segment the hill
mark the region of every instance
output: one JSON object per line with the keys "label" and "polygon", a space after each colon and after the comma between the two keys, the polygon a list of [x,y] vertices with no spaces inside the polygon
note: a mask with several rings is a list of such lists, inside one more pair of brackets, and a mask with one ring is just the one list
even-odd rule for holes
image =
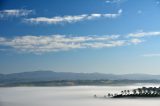
{"label": "hill", "polygon": [[[139,74],[130,74],[118,75],[112,74],[94,73],[81,73],[63,72],[43,71],[34,71],[33,72],[11,73],[13,74],[0,74],[0,85],[25,84],[23,83],[35,84],[39,83],[43,85],[45,85],[44,83],[52,83],[52,85],[57,85],[57,83],[61,83],[65,85],[67,85],[69,81],[70,82],[74,85],[75,84],[89,84],[87,85],[94,84],[92,85],[96,84],[97,85],[98,83],[104,85],[102,84],[123,83],[133,83],[150,82],[160,82],[160,75]],[[103,82],[104,81],[106,82]]]}

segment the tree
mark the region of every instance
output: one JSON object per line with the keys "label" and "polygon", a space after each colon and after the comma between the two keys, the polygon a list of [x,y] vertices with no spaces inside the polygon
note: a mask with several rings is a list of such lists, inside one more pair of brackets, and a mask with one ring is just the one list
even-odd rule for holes
{"label": "tree", "polygon": [[158,88],[157,89],[157,94],[160,95],[160,87]]}
{"label": "tree", "polygon": [[153,93],[156,94],[157,94],[157,88],[155,86],[153,89]]}
{"label": "tree", "polygon": [[139,88],[136,90],[140,93],[138,94],[142,94],[142,90],[143,89]]}
{"label": "tree", "polygon": [[124,90],[124,94],[126,95],[127,94],[127,90]]}
{"label": "tree", "polygon": [[124,91],[121,91],[122,96],[124,93]]}
{"label": "tree", "polygon": [[127,93],[130,94],[130,90],[127,90]]}
{"label": "tree", "polygon": [[147,88],[148,94],[151,94],[152,92],[152,87],[148,87],[150,88]]}
{"label": "tree", "polygon": [[147,92],[146,87],[142,87],[142,93],[146,94]]}
{"label": "tree", "polygon": [[110,95],[112,94],[108,93],[108,97],[112,96]]}
{"label": "tree", "polygon": [[137,93],[136,89],[133,89],[133,94],[136,94]]}

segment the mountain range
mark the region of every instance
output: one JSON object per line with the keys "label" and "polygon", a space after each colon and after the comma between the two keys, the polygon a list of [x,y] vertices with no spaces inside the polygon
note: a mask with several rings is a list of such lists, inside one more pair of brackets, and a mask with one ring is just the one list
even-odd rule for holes
{"label": "mountain range", "polygon": [[160,80],[160,75],[141,74],[125,74],[121,75],[113,74],[94,73],[79,73],[65,72],[61,72],[45,71],[35,71],[31,72],[23,72],[19,73],[5,74],[0,74],[0,83],[9,82],[9,83],[22,82],[30,82],[43,81],[47,81],[64,80]]}

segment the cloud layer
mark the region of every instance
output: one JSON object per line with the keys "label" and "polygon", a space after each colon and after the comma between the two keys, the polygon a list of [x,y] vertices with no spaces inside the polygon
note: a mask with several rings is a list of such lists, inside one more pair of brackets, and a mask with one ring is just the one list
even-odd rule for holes
{"label": "cloud layer", "polygon": [[[145,41],[146,41],[145,37],[158,36],[160,36],[160,32],[158,31],[154,31],[148,32],[140,31],[142,32],[131,33],[124,35],[114,34],[116,35],[88,35],[82,36],[58,35],[60,34],[55,35],[51,35],[45,36],[47,35],[37,36],[32,35],[20,36],[22,37],[18,36],[13,38],[10,38],[0,37],[0,51],[7,51],[6,47],[7,48],[9,48],[11,50],[15,50],[19,52],[31,53],[40,54],[48,52],[53,52],[70,50],[74,49],[95,48],[107,48],[123,46],[130,45],[136,45]],[[159,56],[159,54],[146,54],[145,57],[148,57]]]}
{"label": "cloud layer", "polygon": [[[37,54],[41,54],[47,52],[65,51],[68,50],[84,48],[106,48],[122,46],[130,44],[136,44],[141,43],[141,41],[137,39],[128,39],[130,40],[122,39],[121,40],[120,35],[99,36],[75,36],[57,35],[44,36],[40,36],[26,35],[28,36],[16,37],[11,39],[2,37],[0,37],[0,47],[7,47],[11,48],[14,50],[21,52],[33,53]],[[2,49],[4,48],[0,48]]]}
{"label": "cloud layer", "polygon": [[86,20],[90,20],[100,18],[115,18],[121,15],[122,11],[122,9],[118,10],[118,12],[114,14],[98,14],[100,13],[89,14],[75,15],[61,16],[63,17],[59,16],[56,16],[51,18],[45,17],[40,17],[34,18],[24,19],[25,22],[38,24],[40,23],[53,24],[66,23],[70,23]]}
{"label": "cloud layer", "polygon": [[19,9],[11,9],[9,10],[1,10],[0,13],[0,18],[13,17],[27,16],[28,15],[34,12],[33,11],[33,10]]}
{"label": "cloud layer", "polygon": [[160,31],[147,32],[141,31],[140,32],[132,33],[128,34],[128,37],[138,37],[136,38],[140,37],[138,38],[142,37],[153,36],[160,36]]}

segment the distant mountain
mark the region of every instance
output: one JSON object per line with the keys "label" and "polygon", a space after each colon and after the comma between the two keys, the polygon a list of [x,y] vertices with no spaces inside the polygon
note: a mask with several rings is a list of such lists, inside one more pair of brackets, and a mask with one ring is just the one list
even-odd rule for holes
{"label": "distant mountain", "polygon": [[0,74],[0,83],[9,83],[26,82],[47,81],[64,80],[160,80],[160,75],[156,75],[142,74],[130,74],[118,75],[110,74],[94,73],[77,73],[65,72],[61,72],[45,71],[36,71],[32,72],[24,72],[20,73],[6,74]]}

